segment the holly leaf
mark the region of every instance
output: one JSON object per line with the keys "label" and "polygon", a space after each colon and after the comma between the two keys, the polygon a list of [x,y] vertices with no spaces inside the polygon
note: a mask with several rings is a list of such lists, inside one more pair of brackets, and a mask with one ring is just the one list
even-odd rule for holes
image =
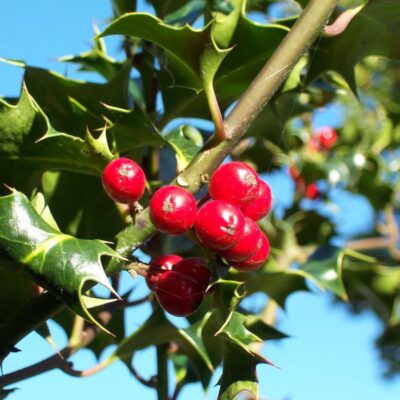
{"label": "holly leaf", "polygon": [[[206,0],[193,0],[186,2],[179,8],[171,12],[162,19],[168,24],[174,25],[177,24],[182,25],[187,23],[189,25],[197,19],[201,14],[203,12],[206,5]],[[178,3],[175,0],[174,3]]]}
{"label": "holly leaf", "polygon": [[9,389],[1,389],[0,392],[0,399],[2,400],[7,398],[9,394],[13,393],[15,391],[19,389],[17,388],[11,388]]}
{"label": "holly leaf", "polygon": [[24,80],[30,93],[48,117],[52,126],[57,130],[70,133],[76,136],[84,137],[88,129],[92,131],[103,128],[104,122],[101,115],[107,115],[107,111],[104,107],[103,103],[116,107],[127,109],[129,105],[128,96],[128,85],[130,69],[130,64],[126,63],[112,79],[103,84],[72,80],[66,78],[54,72],[43,69],[25,66]]}
{"label": "holly leaf", "polygon": [[[107,54],[106,46],[103,38],[95,38],[93,48],[90,50],[77,55],[71,55],[60,57],[57,61],[77,64],[80,66],[78,71],[87,72],[97,72],[106,79],[109,80],[116,76],[121,69],[123,64],[119,62]],[[95,27],[95,33],[99,34],[97,27]]]}
{"label": "holly leaf", "polygon": [[249,294],[256,292],[263,292],[265,293],[274,300],[284,309],[287,297],[295,291],[308,291],[306,283],[306,277],[304,273],[298,270],[290,270],[278,272],[265,272],[263,271],[253,275],[236,273],[232,273],[232,277],[236,279],[245,281],[244,286]]}
{"label": "holly leaf", "polygon": [[318,284],[319,287],[329,290],[346,301],[347,300],[347,296],[343,281],[343,258],[345,254],[342,249],[331,247],[328,252],[329,256],[327,256],[327,251],[324,251],[322,258],[320,258],[317,251],[306,263],[301,266],[301,270],[313,277],[313,281]]}
{"label": "holly leaf", "polygon": [[166,142],[155,125],[147,113],[145,113],[137,104],[133,110],[125,109],[104,105],[106,109],[110,111],[112,115],[112,122],[110,119],[108,130],[116,141],[118,152],[122,154],[127,153],[139,147],[148,146],[161,146]]}
{"label": "holly leaf", "polygon": [[[220,32],[224,32],[226,23],[230,29],[235,28],[229,45],[232,50],[228,54],[217,71],[213,80],[214,87],[220,108],[224,111],[243,93],[286,34],[289,28],[279,25],[261,25],[250,20],[242,12],[238,20],[233,22],[229,20],[221,20]],[[173,87],[173,83],[164,71],[159,71],[159,77],[165,110],[163,118],[163,123],[179,117],[210,118],[204,91],[196,93],[187,89]],[[248,43],[257,43],[257,46],[249,46]],[[228,40],[224,38],[219,40]]]}
{"label": "holly leaf", "polygon": [[254,315],[247,315],[245,319],[244,324],[247,329],[258,337],[263,341],[270,340],[276,340],[288,338],[288,335],[280,331],[273,326],[266,323],[260,316]]}
{"label": "holly leaf", "polygon": [[329,38],[323,38],[318,44],[317,51],[313,57],[308,74],[308,81],[312,80],[325,71],[334,70],[341,74],[350,86],[354,93],[357,93],[357,89],[354,70],[356,64],[364,58],[372,55],[386,57],[396,60],[400,60],[400,50],[398,44],[400,38],[400,34],[397,28],[400,24],[400,10],[397,0],[371,0],[363,8],[351,21],[343,33],[337,36]]}
{"label": "holly leaf", "polygon": [[223,48],[227,48],[230,44],[240,18],[245,12],[244,8],[246,3],[244,0],[232,0],[230,3],[231,8],[228,13],[224,10],[217,11],[216,9],[212,14],[213,14],[214,19],[212,35],[217,44]]}
{"label": "holly leaf", "polygon": [[155,10],[158,17],[162,19],[167,18],[165,17],[169,15],[176,12],[186,5],[187,1],[188,0],[164,0],[162,1],[156,0],[147,1],[152,4]]}
{"label": "holly leaf", "polygon": [[213,371],[213,367],[201,339],[202,330],[210,315],[207,315],[201,320],[186,329],[178,329],[173,324],[168,321],[160,307],[157,307],[147,321],[132,334],[120,342],[112,356],[108,359],[107,364],[119,359],[129,362],[137,351],[153,345],[157,346],[167,343],[174,342],[180,347],[178,351],[188,356],[204,387],[207,387]]}
{"label": "holly leaf", "polygon": [[223,373],[219,383],[221,387],[218,399],[233,399],[236,395],[245,390],[249,391],[257,397],[258,391],[258,380],[256,374],[256,366],[261,363],[271,364],[270,362],[258,354],[252,351],[249,345],[255,343],[263,341],[245,327],[246,316],[235,311],[230,318],[218,332],[217,335],[223,339],[224,352],[223,369]]}
{"label": "holly leaf", "polygon": [[119,16],[129,12],[134,12],[136,9],[136,0],[112,0],[112,2],[114,13],[115,16]]}
{"label": "holly leaf", "polygon": [[193,89],[196,91],[202,91],[204,86],[211,83],[216,72],[229,50],[220,50],[211,38],[211,31],[212,27],[210,24],[202,29],[195,29],[187,25],[183,27],[176,27],[167,24],[158,18],[149,14],[139,13],[131,13],[123,16],[114,21],[102,32],[101,37],[116,34],[142,38],[155,44],[166,51],[166,59],[165,66],[171,74],[173,78],[173,85]]}
{"label": "holly leaf", "polygon": [[63,234],[44,221],[32,206],[27,197],[20,192],[12,191],[11,195],[0,197],[0,248],[7,258],[25,267],[40,285],[52,292],[78,314],[100,328],[105,330],[93,317],[88,309],[84,295],[89,285],[100,284],[116,295],[105,274],[100,261],[101,256],[119,257],[112,249],[99,240],[82,240]]}
{"label": "holly leaf", "polygon": [[[177,167],[178,171],[182,171],[189,164],[199,151],[202,146],[199,142],[197,138],[198,137],[194,138],[187,135],[188,130],[191,129],[190,127],[182,126],[177,129],[171,132],[165,137],[166,140],[175,153],[177,163]],[[200,133],[199,134],[202,142],[202,139]]]}
{"label": "holly leaf", "polygon": [[[116,234],[124,228],[120,215],[113,201],[106,195],[102,186],[100,178],[66,171],[60,172],[45,172],[42,177],[41,185],[45,200],[59,226],[61,231],[67,234],[84,239],[90,239],[94,237],[99,237],[109,241],[113,241]],[[101,210],[101,218],[99,218],[99,210]]]}
{"label": "holly leaf", "polygon": [[109,150],[104,135],[96,139],[88,132],[84,140],[55,130],[51,125],[47,117],[24,85],[18,104],[14,106],[5,102],[0,101],[0,181],[9,185],[21,187],[28,185],[32,187],[37,186],[32,183],[35,171],[41,171],[51,169],[73,171],[97,176],[101,175],[102,170],[112,155]]}

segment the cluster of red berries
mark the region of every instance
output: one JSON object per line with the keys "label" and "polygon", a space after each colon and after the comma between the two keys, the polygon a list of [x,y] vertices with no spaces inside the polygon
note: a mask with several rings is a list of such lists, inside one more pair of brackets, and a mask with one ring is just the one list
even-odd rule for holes
{"label": "cluster of red berries", "polygon": [[309,143],[310,150],[315,151],[321,151],[323,150],[328,151],[335,145],[338,136],[336,131],[332,128],[327,126],[328,127],[322,127],[317,130],[313,135]]}
{"label": "cluster of red berries", "polygon": [[159,304],[168,312],[176,316],[186,316],[191,314],[198,308],[201,303],[208,286],[210,278],[210,272],[204,259],[195,257],[184,259],[177,255],[165,255],[152,258],[146,278],[146,282],[149,288],[156,294]]}
{"label": "cluster of red berries", "polygon": [[[183,188],[176,186],[164,186],[157,190],[150,200],[149,209],[150,218],[156,229],[167,234],[183,234],[193,227],[200,242],[206,247],[222,256],[230,265],[239,270],[248,272],[259,268],[268,258],[270,247],[268,239],[258,226],[256,222],[269,213],[272,203],[271,191],[268,185],[258,177],[257,173],[249,166],[240,162],[230,162],[219,167],[211,176],[209,187],[209,199],[198,211],[196,201],[192,194]],[[193,312],[200,303],[209,281],[209,273],[204,260],[197,258],[182,259],[175,255],[156,257],[150,265],[147,282],[150,289],[155,292],[160,303],[166,310],[175,315],[187,315]],[[134,204],[143,194],[146,182],[144,174],[140,167],[131,160],[121,158],[111,162],[103,172],[103,186],[110,197],[120,202]]]}
{"label": "cluster of red berries", "polygon": [[301,174],[296,167],[292,166],[289,169],[289,173],[295,183],[297,191],[302,195],[307,198],[313,200],[315,200],[319,198],[321,194],[319,189],[316,183],[312,183],[306,184],[304,177]]}
{"label": "cluster of red berries", "polygon": [[[332,128],[327,126],[320,128],[316,131],[314,133],[311,139],[308,143],[308,149],[314,152],[328,151],[336,144],[338,136],[336,131]],[[304,177],[301,174],[296,167],[292,166],[289,169],[289,174],[293,179],[295,183],[297,191],[306,198],[314,200],[320,198],[321,193],[316,183],[313,182],[306,184]]]}

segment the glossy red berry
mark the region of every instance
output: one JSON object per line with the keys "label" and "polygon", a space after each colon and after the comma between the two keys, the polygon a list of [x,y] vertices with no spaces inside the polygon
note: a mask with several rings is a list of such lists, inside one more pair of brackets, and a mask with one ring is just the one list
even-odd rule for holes
{"label": "glossy red berry", "polygon": [[155,293],[160,304],[167,312],[176,316],[186,316],[191,314],[197,309],[201,302],[203,297],[203,289],[195,280],[188,276],[175,271],[167,271],[162,274],[160,274],[154,286]]}
{"label": "glossy red berry", "polygon": [[258,192],[256,198],[252,202],[245,206],[241,207],[241,209],[244,215],[256,221],[260,220],[270,212],[272,205],[272,193],[270,188],[268,184],[261,180],[259,180],[259,187]]}
{"label": "glossy red berry", "polygon": [[211,249],[219,251],[227,249],[234,246],[239,241],[244,229],[244,216],[239,208],[226,201],[220,200],[211,200],[202,206],[198,212],[194,226],[198,237],[203,243]]}
{"label": "glossy red berry", "polygon": [[239,240],[234,246],[227,250],[220,252],[220,255],[229,261],[236,262],[244,261],[249,258],[256,253],[261,246],[262,242],[261,237],[262,233],[258,226],[256,222],[251,219],[252,218],[245,217],[245,222],[243,234]]}
{"label": "glossy red berry", "polygon": [[242,162],[230,162],[219,167],[211,176],[209,187],[209,192],[211,197],[216,200],[224,200],[229,202],[238,206],[243,206],[254,200],[257,195],[258,189],[258,177],[254,169]]}
{"label": "glossy red berry", "polygon": [[164,186],[157,190],[154,194],[150,202],[150,218],[156,229],[164,233],[171,234],[180,234],[189,230],[193,225],[196,218],[197,208],[196,202],[192,194],[184,189],[176,186]]}
{"label": "glossy red berry", "polygon": [[329,127],[323,127],[319,129],[318,129],[315,135],[318,140],[320,145],[322,149],[328,150],[333,147],[337,140],[337,133],[333,128]]}
{"label": "glossy red berry", "polygon": [[123,203],[132,204],[138,201],[142,196],[145,190],[146,180],[144,172],[138,164],[131,160],[126,158],[119,158],[112,161],[104,168],[102,175],[102,180],[103,186],[109,197],[116,201]]}
{"label": "glossy red berry", "polygon": [[173,265],[174,265],[183,260],[180,256],[172,254],[168,254],[170,255],[166,255],[155,257],[151,260],[149,269],[146,276],[146,282],[150,290],[154,291],[154,286],[160,274],[172,269]]}
{"label": "glossy red berry", "polygon": [[209,283],[210,277],[210,272],[207,267],[207,263],[205,259],[198,257],[192,257],[181,260],[177,263],[173,265],[172,270],[181,274],[187,275],[197,282],[202,291],[205,291]]}
{"label": "glossy red berry", "polygon": [[257,269],[261,267],[265,262],[268,258],[270,250],[270,245],[268,240],[266,236],[261,231],[261,244],[257,252],[252,256],[248,259],[241,262],[236,262],[230,263],[234,268],[242,272],[249,272]]}
{"label": "glossy red berry", "polygon": [[314,200],[320,197],[320,191],[318,187],[315,183],[311,183],[307,185],[305,189],[304,196],[307,198]]}

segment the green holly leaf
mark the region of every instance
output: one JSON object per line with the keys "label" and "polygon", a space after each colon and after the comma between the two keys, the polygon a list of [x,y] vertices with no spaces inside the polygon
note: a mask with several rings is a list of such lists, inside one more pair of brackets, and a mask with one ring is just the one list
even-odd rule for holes
{"label": "green holly leaf", "polygon": [[[122,230],[124,226],[121,216],[114,202],[106,195],[102,186],[100,178],[66,171],[60,172],[45,172],[42,177],[41,185],[45,200],[49,207],[62,232],[74,236],[84,239],[90,239],[96,237],[100,237],[108,241],[113,241],[116,234]],[[99,218],[99,210],[101,210],[101,218]]]}
{"label": "green holly leaf", "polygon": [[324,38],[319,42],[316,54],[312,57],[312,61],[308,75],[308,80],[310,81],[325,71],[334,70],[341,74],[355,93],[357,93],[357,87],[355,79],[354,67],[360,61],[366,57],[374,55],[390,58],[396,60],[400,60],[400,50],[398,44],[400,38],[400,34],[397,28],[400,24],[400,10],[397,0],[373,0],[368,2],[356,16],[351,21],[343,33],[337,36],[328,38]]}
{"label": "green holly leaf", "polygon": [[24,86],[18,104],[14,106],[10,104],[0,101],[0,179],[1,183],[24,188],[26,183],[32,185],[35,171],[41,171],[51,169],[73,171],[90,175],[101,175],[102,170],[112,155],[109,150],[104,135],[95,140],[89,132],[84,140],[55,130],[51,125],[47,117]]}
{"label": "green holly leaf", "polygon": [[257,336],[263,341],[270,340],[276,340],[288,338],[288,335],[280,331],[273,326],[266,323],[260,316],[254,315],[247,315],[244,322],[245,327],[251,332]]}
{"label": "green holly leaf", "polygon": [[101,256],[108,256],[113,257],[118,256],[114,251],[99,240],[82,240],[63,234],[45,222],[35,210],[25,195],[14,190],[10,195],[0,197],[0,248],[6,257],[19,265],[23,265],[35,280],[62,300],[77,313],[91,322],[104,329],[93,317],[88,310],[84,296],[89,284],[100,284],[115,294],[105,274],[100,261]]}
{"label": "green holly leaf", "polygon": [[199,132],[196,133],[191,127],[182,126],[177,129],[171,132],[165,137],[166,140],[175,153],[176,157],[178,171],[182,171],[189,164],[199,151],[202,146],[202,138]]}
{"label": "green holly leaf", "polygon": [[239,280],[243,280],[245,289],[247,290],[249,294],[257,292],[263,292],[265,293],[274,300],[283,308],[284,308],[287,297],[295,291],[308,291],[306,283],[306,277],[304,273],[300,271],[291,269],[286,271],[274,272],[261,271],[256,274],[252,275],[236,273],[232,273],[232,277]]}
{"label": "green holly leaf", "polygon": [[157,307],[153,313],[146,322],[133,333],[120,342],[112,356],[108,359],[107,364],[120,359],[129,362],[137,351],[153,345],[157,346],[167,343],[174,342],[180,347],[178,351],[188,356],[192,363],[204,387],[207,387],[213,371],[213,367],[201,339],[202,330],[210,315],[207,315],[201,320],[186,329],[178,329],[173,324],[168,321],[160,307]]}
{"label": "green holly leaf", "polygon": [[160,19],[149,14],[139,13],[132,13],[123,16],[112,22],[104,31],[101,36],[115,35],[117,34],[138,37],[151,42],[157,45],[166,51],[166,59],[165,66],[171,74],[173,78],[173,86],[180,86],[200,91],[212,82],[213,78],[221,63],[227,54],[229,50],[219,50],[211,37],[211,24],[200,30],[193,29],[189,26],[180,27],[176,27],[166,24]]}
{"label": "green holly leaf", "polygon": [[232,399],[243,390],[248,390],[257,397],[258,391],[258,380],[256,374],[256,366],[261,363],[271,364],[270,362],[250,349],[249,345],[255,343],[263,341],[245,327],[246,316],[237,312],[233,312],[230,318],[216,334],[223,339],[224,352],[223,367],[223,373],[219,383],[221,387],[218,399]]}
{"label": "green holly leaf", "polygon": [[179,8],[165,16],[166,17],[162,19],[168,24],[173,25],[179,24],[177,25],[182,25],[186,23],[190,24],[196,20],[201,14],[203,12],[206,5],[206,0],[192,0],[187,2]]}
{"label": "green holly leaf", "polygon": [[1,389],[0,392],[0,399],[2,400],[7,398],[8,396],[9,395],[15,391],[19,389],[17,388],[11,388],[9,389]]}
{"label": "green holly leaf", "polygon": [[152,4],[155,10],[158,17],[162,19],[167,18],[165,17],[169,15],[176,12],[181,9],[187,4],[187,0],[165,0],[161,1],[157,0],[148,0],[148,2]]}
{"label": "green holly leaf", "polygon": [[106,109],[110,111],[112,115],[112,120],[109,121],[109,126],[108,130],[115,140],[118,152],[122,154],[127,153],[140,147],[147,146],[161,146],[166,142],[155,125],[147,113],[145,113],[137,104],[133,110],[117,108],[112,106],[104,105]]}
{"label": "green holly leaf", "polygon": [[136,9],[136,0],[112,0],[113,9],[114,11],[114,15],[117,17],[126,13],[130,12],[134,12]]}
{"label": "green holly leaf", "polygon": [[117,107],[127,109],[129,105],[128,92],[128,87],[130,68],[130,64],[126,63],[115,76],[103,84],[72,80],[66,78],[54,72],[43,69],[25,66],[25,72],[24,79],[29,92],[48,117],[52,126],[57,130],[82,137],[86,135],[87,130],[93,131],[103,128],[104,122],[102,115],[107,116],[107,112],[102,103]]}
{"label": "green holly leaf", "polygon": [[244,14],[245,0],[233,0],[229,3],[231,7],[228,11],[225,9],[218,11],[214,9],[213,15],[214,19],[212,35],[217,44],[223,48],[227,48],[230,44],[240,18],[242,14]]}
{"label": "green holly leaf", "polygon": [[[123,64],[108,55],[104,39],[100,38],[95,38],[93,41],[93,46],[91,50],[75,56],[72,55],[61,57],[57,61],[77,64],[80,66],[79,71],[85,72],[89,71],[93,71],[98,73],[106,79],[108,80],[113,78],[122,68]],[[97,26],[94,24],[94,31],[97,36],[100,33]],[[130,0],[129,3],[133,3]],[[124,0],[121,1],[122,4]]]}
{"label": "green holly leaf", "polygon": [[[288,29],[280,25],[264,25],[253,23],[242,12],[237,22],[233,23],[229,19],[221,21],[220,31],[224,33],[225,23],[229,25],[229,29],[235,28],[230,44],[232,50],[228,54],[217,71],[213,80],[214,87],[220,108],[224,111],[241,95],[287,33]],[[173,87],[173,83],[166,73],[161,70],[159,77],[165,110],[162,122],[164,124],[173,119],[179,117],[210,118],[204,91],[196,93],[187,89]],[[249,46],[248,43],[257,43],[257,46]],[[225,37],[219,40],[227,40]]]}
{"label": "green holly leaf", "polygon": [[[16,320],[17,317],[24,308],[29,305],[31,301],[34,297],[39,295],[38,287],[33,280],[18,270],[12,261],[7,259],[1,252],[0,255],[0,280],[2,283],[2,289],[0,293],[0,326],[5,326],[9,321]],[[9,307],[11,303],[13,307]]]}

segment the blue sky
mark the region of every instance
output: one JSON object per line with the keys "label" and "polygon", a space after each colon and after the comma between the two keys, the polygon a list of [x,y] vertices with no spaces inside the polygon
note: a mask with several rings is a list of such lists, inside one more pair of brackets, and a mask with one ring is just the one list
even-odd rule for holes
{"label": "blue sky", "polygon": [[[374,338],[379,334],[381,326],[369,312],[356,316],[347,313],[344,306],[333,306],[329,294],[317,293],[296,293],[289,298],[286,311],[280,313],[279,328],[291,335],[290,339],[279,342],[270,342],[265,345],[263,352],[267,358],[274,362],[280,369],[264,366],[258,368],[262,397],[271,400],[399,400],[400,378],[390,382],[381,379],[381,365],[374,347]],[[75,54],[88,50],[90,38],[93,37],[92,22],[104,27],[111,12],[110,0],[70,0],[69,2],[14,0],[2,3],[0,18],[0,57],[20,59],[31,65],[52,69],[74,78],[95,79],[91,74],[76,74],[74,67],[56,63],[55,58],[68,54]],[[10,399],[65,400],[86,398],[130,400],[135,399],[156,399],[154,392],[144,388],[131,377],[122,363],[117,363],[97,375],[83,379],[69,377],[58,371],[52,371],[15,385],[20,388]],[[31,334],[17,345],[23,351],[10,356],[3,365],[4,372],[9,372],[51,355],[53,351],[49,345],[36,334]],[[22,70],[0,62],[0,95],[17,97],[21,84]],[[143,375],[148,377],[155,373],[155,352],[153,348],[137,354],[134,364]],[[132,332],[149,313],[148,307],[144,306],[129,312],[127,326]],[[76,369],[84,369],[96,364],[91,352],[84,350],[73,358]],[[183,391],[181,398],[203,399],[199,385],[192,385]],[[56,342],[61,349],[66,342],[66,337],[56,325],[51,325]],[[106,39],[111,54],[119,58],[117,39]],[[139,279],[133,297],[140,297],[147,289]],[[256,304],[263,300],[262,295],[246,300]],[[330,112],[328,117],[315,116],[316,120],[324,122],[333,116]],[[216,398],[217,389],[211,389],[208,399]],[[131,284],[125,278],[124,285]]]}

